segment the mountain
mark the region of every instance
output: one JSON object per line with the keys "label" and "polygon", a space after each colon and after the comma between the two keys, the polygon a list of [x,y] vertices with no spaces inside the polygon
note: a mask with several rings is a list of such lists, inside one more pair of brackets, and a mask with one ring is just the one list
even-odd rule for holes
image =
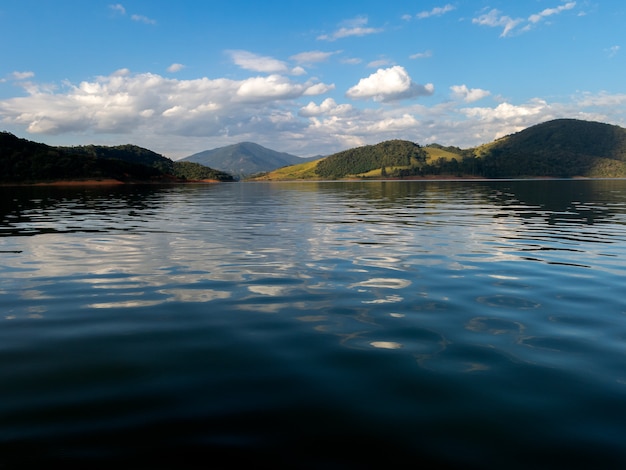
{"label": "mountain", "polygon": [[275,151],[251,142],[244,142],[210,150],[203,151],[184,158],[178,161],[189,161],[199,163],[228,173],[242,178],[248,176],[273,170],[282,167],[305,162],[311,160],[286,153]]}
{"label": "mountain", "polygon": [[572,119],[557,119],[536,125],[477,147],[464,149],[433,144],[423,147],[408,141],[395,140],[356,148],[334,154],[305,165],[298,165],[271,172],[258,178],[265,180],[365,178],[400,178],[452,176],[460,177],[509,178],[555,177],[626,177],[626,129],[618,126],[597,122]]}
{"label": "mountain", "polygon": [[233,176],[198,164],[175,162],[150,150],[132,145],[126,145],[111,147],[102,146],[54,147],[19,138],[8,132],[0,132],[0,183],[29,183],[67,180],[112,179],[124,182],[183,182],[191,180],[204,180],[233,181]]}

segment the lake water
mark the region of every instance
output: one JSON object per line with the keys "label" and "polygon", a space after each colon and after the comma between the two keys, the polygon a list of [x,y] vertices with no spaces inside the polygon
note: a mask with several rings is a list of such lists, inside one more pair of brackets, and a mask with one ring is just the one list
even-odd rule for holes
{"label": "lake water", "polygon": [[62,465],[79,468],[384,468],[400,464],[409,468],[626,468],[626,180],[547,180],[543,181],[469,181],[250,183],[166,186],[0,188],[0,469]]}

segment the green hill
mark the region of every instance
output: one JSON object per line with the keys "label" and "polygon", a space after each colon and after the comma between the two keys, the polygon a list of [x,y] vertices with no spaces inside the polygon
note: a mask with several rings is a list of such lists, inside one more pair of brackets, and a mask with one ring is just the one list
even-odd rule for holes
{"label": "green hill", "polygon": [[482,161],[482,171],[485,176],[502,177],[550,176],[555,177],[626,177],[626,129],[609,124],[571,119],[557,119],[533,126],[472,150],[474,156]]}
{"label": "green hill", "polygon": [[33,183],[65,180],[112,179],[124,182],[164,182],[209,179],[223,181],[233,181],[232,175],[199,165],[181,164],[149,150],[131,145],[111,147],[102,146],[54,147],[19,138],[8,132],[0,132],[0,183]]}
{"label": "green hill", "polygon": [[334,154],[318,161],[315,172],[319,177],[327,179],[335,179],[362,175],[377,176],[372,173],[379,169],[378,176],[402,176],[411,172],[418,172],[426,161],[427,154],[419,145],[412,142],[401,140],[390,140],[378,144],[359,147]]}
{"label": "green hill", "polygon": [[297,165],[266,174],[261,178],[266,180],[309,179],[374,178],[440,177],[446,176],[498,178],[567,177],[626,177],[626,128],[597,122],[569,119],[558,119],[536,125],[481,146],[465,149],[432,144],[423,147],[408,141],[394,140],[356,148],[337,153],[311,163],[306,166]]}

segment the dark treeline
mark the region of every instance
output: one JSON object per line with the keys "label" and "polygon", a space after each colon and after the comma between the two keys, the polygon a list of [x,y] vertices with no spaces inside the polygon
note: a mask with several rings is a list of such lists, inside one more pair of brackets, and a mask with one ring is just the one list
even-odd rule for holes
{"label": "dark treeline", "polygon": [[111,147],[101,146],[55,147],[19,138],[8,132],[0,132],[0,183],[32,183],[64,180],[115,179],[124,182],[167,182],[175,180],[198,180],[209,179],[223,181],[233,181],[233,177],[223,172],[200,165],[187,162],[175,162],[152,151],[131,145]]}

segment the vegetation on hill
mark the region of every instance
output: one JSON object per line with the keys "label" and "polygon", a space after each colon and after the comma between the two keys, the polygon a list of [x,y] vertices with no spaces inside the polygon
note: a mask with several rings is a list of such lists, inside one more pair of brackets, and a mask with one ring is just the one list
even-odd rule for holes
{"label": "vegetation on hill", "polygon": [[626,177],[626,129],[609,124],[571,119],[558,119],[536,125],[481,146],[465,149],[432,144],[422,147],[412,142],[397,140],[357,148],[337,153],[308,165],[306,171],[299,165],[266,174],[262,179],[337,179],[350,177],[371,178],[442,177],[446,176],[498,178],[567,177]]}
{"label": "vegetation on hill", "polygon": [[80,155],[91,156],[103,159],[109,159],[122,160],[130,163],[144,165],[155,168],[165,174],[173,174],[174,162],[170,159],[147,149],[133,145],[127,144],[118,146],[101,146],[93,145],[70,147],[60,147],[60,149],[74,155]]}
{"label": "vegetation on hill", "polygon": [[[298,164],[280,165],[285,161],[273,160],[276,170],[259,175],[253,180],[284,180],[362,178],[399,178],[445,176],[499,178],[552,177],[626,177],[626,129],[608,124],[570,119],[558,119],[536,125],[475,148],[463,149],[433,144],[423,147],[410,141],[392,140],[347,150],[315,160],[292,156]],[[114,179],[122,181],[192,181],[205,180],[234,181],[233,176],[224,171],[187,158],[176,162],[149,150],[132,145],[109,147],[104,146],[54,147],[21,139],[7,132],[0,132],[0,183],[23,183],[62,180],[97,179]],[[245,143],[220,149],[219,156],[237,150],[255,158],[261,154],[274,158],[281,154],[251,143]]]}
{"label": "vegetation on hill", "polygon": [[284,167],[268,172],[259,174],[248,178],[249,181],[281,181],[304,180],[316,180],[321,179],[315,171],[316,171],[318,160],[314,161],[309,161],[294,165]]}
{"label": "vegetation on hill", "polygon": [[342,178],[367,173],[373,170],[380,169],[381,176],[408,176],[412,174],[419,174],[421,168],[425,163],[427,154],[419,145],[412,142],[401,140],[391,140],[374,145],[370,145],[356,148],[337,153],[318,161],[315,172],[320,178],[333,179]]}
{"label": "vegetation on hill", "polygon": [[173,175],[178,178],[184,180],[192,180],[199,181],[206,180],[229,181],[234,181],[234,177],[231,175],[226,173],[197,163],[185,161],[175,161],[173,164]]}
{"label": "vegetation on hill", "polygon": [[125,182],[169,182],[177,179],[188,180],[199,174],[199,179],[211,179],[223,181],[233,181],[232,176],[209,168],[190,168],[173,161],[152,151],[131,145],[112,147],[99,146],[63,147],[54,147],[19,138],[8,132],[0,132],[0,183],[31,183],[66,180],[113,179]]}
{"label": "vegetation on hill", "polygon": [[609,124],[571,119],[558,119],[533,126],[522,131],[502,138],[490,143],[473,149],[473,156],[483,161],[482,172],[484,176],[499,177],[548,176],[561,177],[583,176],[592,177],[626,177],[626,129]]}

